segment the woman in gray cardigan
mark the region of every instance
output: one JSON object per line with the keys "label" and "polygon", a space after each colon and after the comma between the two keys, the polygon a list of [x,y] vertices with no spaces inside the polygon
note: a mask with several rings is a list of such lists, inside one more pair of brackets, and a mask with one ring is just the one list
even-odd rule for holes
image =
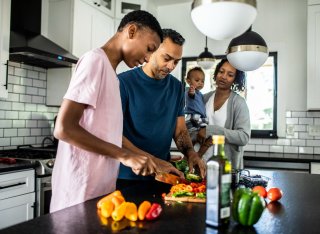
{"label": "woman in gray cardigan", "polygon": [[[216,90],[208,93],[204,95],[204,100],[206,104],[206,111],[209,124],[206,129],[206,136],[217,135],[225,135],[225,152],[227,157],[231,160],[233,169],[243,169],[243,147],[249,142],[251,130],[249,110],[246,102],[244,98],[240,96],[237,92],[244,91],[245,87],[245,73],[236,69],[229,63],[227,59],[222,59],[216,68],[213,77],[216,82]],[[212,147],[208,149],[210,140],[206,140],[202,145],[198,153],[204,152],[203,157],[204,160],[208,160],[212,155]]]}

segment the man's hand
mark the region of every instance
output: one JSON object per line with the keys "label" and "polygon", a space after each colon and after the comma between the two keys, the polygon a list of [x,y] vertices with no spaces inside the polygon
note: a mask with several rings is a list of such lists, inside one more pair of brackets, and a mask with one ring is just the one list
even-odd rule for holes
{"label": "man's hand", "polygon": [[206,172],[206,166],[203,160],[199,157],[198,153],[197,153],[193,151],[189,151],[187,155],[189,168],[190,172],[193,172],[195,166],[197,166],[199,168],[200,172],[200,176],[203,178],[205,178]]}
{"label": "man's hand", "polygon": [[171,164],[171,163],[161,159],[154,157],[153,158],[157,166],[156,171],[157,172],[163,172],[175,174],[182,178],[184,178],[184,173],[180,171]]}

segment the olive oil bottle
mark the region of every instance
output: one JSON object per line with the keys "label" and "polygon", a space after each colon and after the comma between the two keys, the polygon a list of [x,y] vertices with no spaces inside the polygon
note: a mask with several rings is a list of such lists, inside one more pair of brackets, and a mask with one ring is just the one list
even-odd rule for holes
{"label": "olive oil bottle", "polygon": [[230,217],[230,200],[231,178],[231,163],[226,157],[224,149],[225,137],[221,135],[212,135],[213,150],[213,154],[211,158],[207,161],[207,177],[206,194],[207,198],[206,203],[206,224],[214,227],[218,227],[229,223]]}

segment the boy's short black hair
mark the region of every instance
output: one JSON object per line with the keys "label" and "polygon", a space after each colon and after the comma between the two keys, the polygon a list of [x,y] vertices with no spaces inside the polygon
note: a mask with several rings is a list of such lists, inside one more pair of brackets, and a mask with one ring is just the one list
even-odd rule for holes
{"label": "boy's short black hair", "polygon": [[163,33],[160,25],[157,19],[150,13],[146,11],[140,10],[130,12],[123,17],[117,30],[119,32],[121,32],[126,25],[130,23],[134,23],[135,24],[139,27],[147,27],[158,34],[162,43],[163,39]]}
{"label": "boy's short black hair", "polygon": [[180,33],[179,33],[172,29],[162,29],[163,35],[163,39],[170,38],[174,43],[179,45],[182,46],[184,44],[185,40]]}

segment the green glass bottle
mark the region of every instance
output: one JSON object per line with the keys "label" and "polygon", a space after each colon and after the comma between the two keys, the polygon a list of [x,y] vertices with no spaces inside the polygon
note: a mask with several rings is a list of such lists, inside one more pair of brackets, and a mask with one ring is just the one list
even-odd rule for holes
{"label": "green glass bottle", "polygon": [[225,137],[221,135],[212,135],[213,149],[213,155],[207,162],[207,177],[206,194],[207,198],[206,203],[206,224],[211,226],[218,227],[229,223],[230,219],[230,200],[231,178],[231,168],[232,170],[231,162],[226,158],[224,149]]}

